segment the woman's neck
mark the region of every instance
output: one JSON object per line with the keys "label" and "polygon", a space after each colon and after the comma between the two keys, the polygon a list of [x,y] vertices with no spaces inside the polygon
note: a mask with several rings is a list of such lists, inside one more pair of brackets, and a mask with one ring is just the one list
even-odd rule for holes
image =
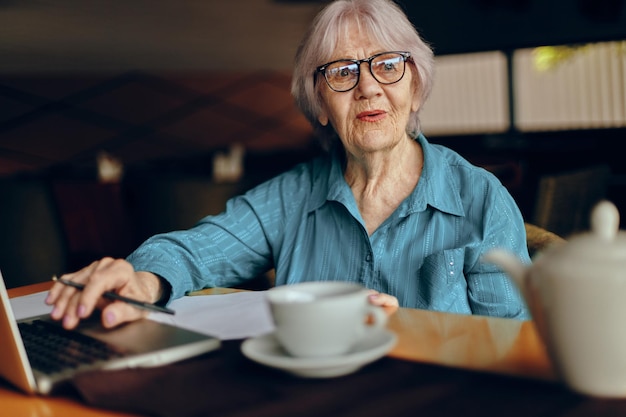
{"label": "woman's neck", "polygon": [[372,234],[385,219],[390,216],[405,198],[413,191],[420,177],[423,163],[423,156],[421,147],[418,142],[408,138],[390,149],[361,155],[347,155],[346,167],[344,176],[352,191],[369,233]]}
{"label": "woman's neck", "polygon": [[408,184],[412,190],[420,176],[423,160],[422,149],[417,141],[407,138],[390,149],[356,155],[347,154],[346,159],[346,167],[344,176],[351,188],[375,188],[379,185],[395,184],[399,185],[403,183]]}

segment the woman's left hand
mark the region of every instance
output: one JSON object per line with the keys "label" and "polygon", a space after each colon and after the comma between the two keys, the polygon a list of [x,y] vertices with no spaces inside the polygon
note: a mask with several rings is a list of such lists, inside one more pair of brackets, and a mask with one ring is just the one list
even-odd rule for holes
{"label": "woman's left hand", "polygon": [[392,314],[394,312],[399,308],[399,304],[398,299],[394,296],[376,291],[377,290],[370,290],[369,298],[369,302],[373,305],[379,306],[383,307],[388,314]]}

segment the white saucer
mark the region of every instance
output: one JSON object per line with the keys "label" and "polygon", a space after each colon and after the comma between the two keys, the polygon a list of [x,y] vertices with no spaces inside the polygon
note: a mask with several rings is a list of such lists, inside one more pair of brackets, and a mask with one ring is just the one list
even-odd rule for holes
{"label": "white saucer", "polygon": [[299,358],[291,356],[285,352],[272,333],[244,341],[241,347],[243,354],[250,359],[261,364],[286,371],[299,376],[311,378],[323,378],[343,376],[353,372],[370,363],[382,357],[393,348],[397,340],[396,334],[384,329],[376,329],[368,332],[367,336],[361,341],[347,354],[338,356],[315,358]]}

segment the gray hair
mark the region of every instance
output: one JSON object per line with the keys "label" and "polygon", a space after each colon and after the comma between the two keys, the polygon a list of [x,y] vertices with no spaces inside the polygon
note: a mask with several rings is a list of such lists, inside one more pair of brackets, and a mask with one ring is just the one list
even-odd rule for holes
{"label": "gray hair", "polygon": [[[332,126],[322,126],[317,119],[321,108],[321,98],[316,85],[316,68],[330,60],[338,43],[349,35],[349,23],[355,23],[375,40],[389,50],[401,50],[410,52],[412,60],[406,61],[415,67],[413,81],[417,84],[416,93],[422,106],[432,89],[434,70],[434,57],[431,48],[425,43],[400,7],[391,0],[336,0],[329,4],[316,16],[298,49],[296,55],[291,90],[297,105],[312,125],[316,134],[326,149],[330,148],[338,138]],[[407,132],[414,139],[420,132],[419,110],[410,115]]]}

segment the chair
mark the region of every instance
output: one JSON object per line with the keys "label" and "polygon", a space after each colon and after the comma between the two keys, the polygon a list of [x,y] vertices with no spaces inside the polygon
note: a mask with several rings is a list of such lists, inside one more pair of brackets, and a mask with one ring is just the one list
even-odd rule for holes
{"label": "chair", "polygon": [[56,180],[51,182],[51,191],[54,197],[58,213],[66,235],[68,255],[68,270],[77,270],[104,256],[124,257],[133,249],[134,239],[131,229],[132,223],[126,209],[120,184],[114,183],[103,183],[92,181],[68,180]]}
{"label": "chair", "polygon": [[525,223],[525,227],[527,239],[527,245],[529,253],[532,258],[539,253],[554,245],[565,243],[567,241],[556,234],[530,223]]}
{"label": "chair", "polygon": [[240,190],[240,185],[236,183],[215,184],[210,178],[185,177],[139,179],[125,182],[126,194],[129,201],[129,207],[139,241],[155,234],[189,228],[202,218],[208,215],[218,214],[225,209],[227,200],[237,194]]}
{"label": "chair", "polygon": [[589,229],[589,218],[591,210],[595,204],[606,196],[610,177],[610,170],[608,165],[598,165],[579,170],[540,177],[532,224],[564,237]]}
{"label": "chair", "polygon": [[50,189],[47,183],[37,180],[1,179],[0,184],[0,250],[0,266],[6,285],[10,288],[49,280],[53,274],[64,273],[66,268],[67,244]]}
{"label": "chair", "polygon": [[[162,178],[146,180],[136,180],[126,184],[132,214],[137,231],[137,236],[142,240],[154,234],[189,228],[205,216],[218,214],[225,209],[227,200],[241,192],[244,186],[240,183],[216,183],[208,178],[184,177],[178,178]],[[263,290],[273,286],[273,276],[270,272],[249,281],[236,288],[251,290]]]}

